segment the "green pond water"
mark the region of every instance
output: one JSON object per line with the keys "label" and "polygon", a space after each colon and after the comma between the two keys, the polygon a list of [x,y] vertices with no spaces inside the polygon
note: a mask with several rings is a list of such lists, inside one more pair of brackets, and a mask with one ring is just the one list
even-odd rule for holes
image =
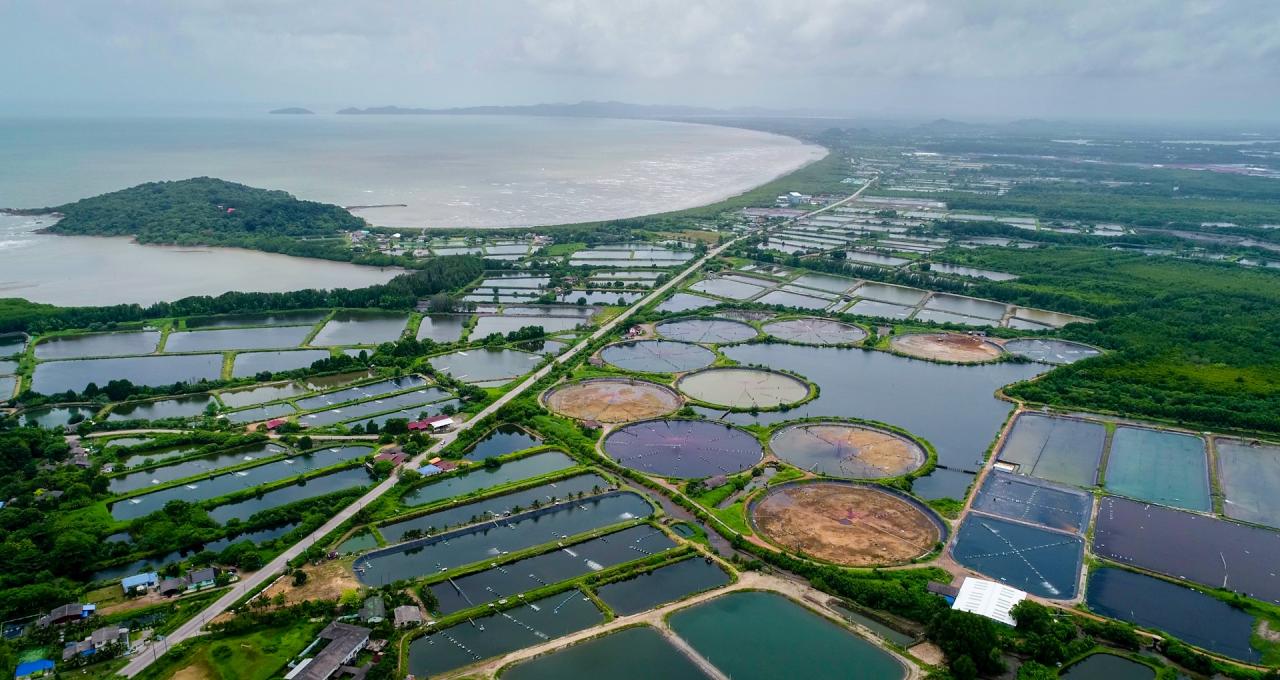
{"label": "green pond water", "polygon": [[1155,672],[1147,666],[1122,657],[1110,654],[1094,654],[1064,670],[1060,676],[1072,680],[1152,680],[1155,676]]}
{"label": "green pond water", "polygon": [[852,680],[896,680],[906,675],[900,663],[883,650],[781,595],[764,592],[741,592],[727,595],[676,613],[669,619],[673,630],[711,663],[735,680],[786,678],[842,678]]}
{"label": "green pond water", "polygon": [[659,677],[665,680],[700,680],[706,677],[692,662],[663,637],[659,631],[647,626],[626,629],[569,647],[563,650],[513,666],[501,673],[502,680],[560,680],[579,677],[598,677],[613,680],[646,680]]}

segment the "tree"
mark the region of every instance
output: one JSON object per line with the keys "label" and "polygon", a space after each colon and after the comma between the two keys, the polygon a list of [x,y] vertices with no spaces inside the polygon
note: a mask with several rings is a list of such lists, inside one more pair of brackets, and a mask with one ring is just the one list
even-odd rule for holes
{"label": "tree", "polygon": [[305,584],[308,579],[308,575],[303,569],[295,569],[292,575],[292,582],[295,587],[299,587]]}
{"label": "tree", "polygon": [[994,622],[984,617],[957,610],[945,609],[935,615],[928,628],[928,637],[938,645],[952,662],[952,672],[959,678],[956,666],[962,658],[968,658],[977,671],[985,675],[995,675],[1004,671],[999,634]]}
{"label": "tree", "polygon": [[313,442],[312,438],[308,435],[304,435],[298,439],[298,444],[299,448],[305,450],[313,448]]}
{"label": "tree", "polygon": [[1055,680],[1059,677],[1056,670],[1035,661],[1027,661],[1019,667],[1017,675],[1017,680]]}

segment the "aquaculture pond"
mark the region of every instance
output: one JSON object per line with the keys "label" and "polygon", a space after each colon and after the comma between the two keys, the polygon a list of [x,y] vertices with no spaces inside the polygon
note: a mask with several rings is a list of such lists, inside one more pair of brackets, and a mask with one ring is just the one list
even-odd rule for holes
{"label": "aquaculture pond", "polygon": [[1206,512],[1212,510],[1206,443],[1198,437],[1172,432],[1118,425],[1113,435],[1105,475],[1105,485],[1107,489],[1118,494],[1165,505]]}
{"label": "aquaculture pond", "polygon": [[[244,521],[259,512],[341,491],[367,486],[372,481],[364,467],[354,467],[303,480],[294,484],[276,489],[248,499],[216,507],[209,511],[209,516],[220,524],[233,519]],[[340,509],[335,506],[332,510]]]}
{"label": "aquaculture pond", "polygon": [[604,423],[621,423],[664,416],[680,408],[682,401],[677,393],[664,385],[636,380],[620,378],[597,378],[577,382],[565,383],[548,390],[542,397],[544,405],[551,411],[579,421],[594,421]]}
{"label": "aquaculture pond", "polygon": [[1042,597],[1057,599],[1072,599],[1078,590],[1077,582],[1083,558],[1083,540],[1078,536],[1061,533],[970,512],[961,524],[951,550],[952,555],[959,564],[1006,584]]}
{"label": "aquaculture pond", "polygon": [[719,300],[682,292],[678,292],[655,307],[657,312],[677,313],[714,306],[720,304]]}
{"label": "aquaculture pond", "polygon": [[172,464],[110,478],[108,489],[112,494],[120,494],[189,477],[205,474],[224,468],[250,463],[256,460],[281,455],[289,450],[273,444],[260,444],[221,452]]}
{"label": "aquaculture pond", "polygon": [[432,677],[492,657],[537,644],[594,626],[604,621],[604,614],[580,591],[571,590],[469,621],[414,639],[409,646],[409,671],[419,677]]}
{"label": "aquaculture pond", "polygon": [[764,291],[767,286],[767,282],[761,281],[759,285],[742,281],[716,278],[703,280],[690,286],[690,290],[710,295],[742,301],[755,296]]}
{"label": "aquaculture pond", "polygon": [[1000,461],[1017,465],[1017,472],[1060,483],[1084,487],[1094,486],[1106,436],[1106,429],[1101,423],[1023,412],[1018,417],[998,456]]}
{"label": "aquaculture pond", "polygon": [[836,610],[847,620],[860,625],[870,630],[878,636],[902,647],[910,647],[916,641],[916,637],[898,631],[856,610],[837,602],[831,605]]}
{"label": "aquaculture pond", "polygon": [[894,319],[905,319],[911,315],[914,310],[913,307],[899,305],[871,300],[859,300],[846,311],[852,314],[875,317],[880,317]]}
{"label": "aquaculture pond", "polygon": [[828,299],[781,290],[774,290],[755,300],[761,304],[778,305],[803,309],[817,310],[827,308],[832,303]]}
{"label": "aquaculture pond", "polygon": [[1083,534],[1092,513],[1093,499],[1090,494],[1075,488],[1059,485],[1029,477],[993,470],[986,477],[972,504],[972,509],[987,513],[1063,531]]}
{"label": "aquaculture pond", "polygon": [[623,370],[652,373],[680,373],[710,366],[716,359],[715,353],[711,350],[696,344],[658,340],[641,340],[610,345],[601,350],[600,356],[607,363]]}
{"label": "aquaculture pond", "polygon": [[263,372],[274,373],[309,367],[317,361],[329,358],[332,354],[327,350],[313,350],[260,351],[240,353],[235,356],[231,377],[252,377]]}
{"label": "aquaculture pond", "polygon": [[164,351],[169,353],[288,348],[299,346],[312,331],[312,326],[277,326],[271,327],[173,332],[166,339]]}
{"label": "aquaculture pond", "polygon": [[22,335],[0,335],[0,356],[8,356],[20,353],[26,348],[26,338]]}
{"label": "aquaculture pond", "polygon": [[1280,494],[1275,493],[1280,487],[1280,446],[1265,443],[1217,438],[1215,444],[1220,482],[1225,494],[1224,511],[1227,516],[1245,521],[1272,526],[1280,526]]}
{"label": "aquaculture pond", "polygon": [[742,342],[756,337],[759,333],[755,328],[745,323],[722,319],[686,319],[682,320],[660,322],[654,329],[661,337],[675,341],[712,344],[726,344]]}
{"label": "aquaculture pond", "polygon": [[239,408],[298,396],[308,391],[295,383],[285,383],[276,385],[267,385],[238,390],[221,392],[218,397],[227,408]]}
{"label": "aquaculture pond", "polygon": [[461,505],[381,526],[378,530],[390,544],[404,541],[406,532],[415,531],[425,534],[495,517],[499,517],[515,512],[564,500],[576,495],[598,493],[613,487],[609,481],[595,474],[583,474],[522,490]]}
{"label": "aquaculture pond", "polygon": [[869,299],[892,304],[913,307],[923,300],[928,291],[889,284],[869,282],[858,287],[853,293],[857,297]]}
{"label": "aquaculture pond", "polygon": [[988,319],[963,315],[929,308],[923,308],[913,318],[919,321],[929,321],[939,323],[949,323],[972,326],[998,326],[998,321],[994,319]]}
{"label": "aquaculture pond", "polygon": [[7,401],[13,394],[17,386],[17,377],[10,375],[4,375],[0,377],[0,402]]}
{"label": "aquaculture pond", "polygon": [[476,461],[491,457],[496,457],[540,445],[541,440],[517,425],[509,424],[503,424],[491,430],[471,447],[464,456],[464,459]]}
{"label": "aquaculture pond", "polygon": [[1063,670],[1059,676],[1068,680],[1154,680],[1156,674],[1154,670],[1144,664],[1112,654],[1099,653],[1091,655]]}
{"label": "aquaculture pond", "polygon": [[480,316],[472,330],[470,337],[474,339],[483,339],[494,333],[498,333],[504,336],[509,333],[527,327],[541,327],[545,334],[574,329],[587,322],[579,318],[563,317]]}
{"label": "aquaculture pond", "polygon": [[688,397],[701,402],[730,408],[747,409],[769,409],[802,401],[809,396],[809,385],[800,379],[782,372],[754,368],[724,367],[707,369],[685,375],[677,383],[677,388]]}
{"label": "aquaculture pond", "polygon": [[293,457],[203,479],[115,502],[111,506],[112,517],[118,520],[128,520],[144,516],[162,509],[166,503],[172,500],[180,500],[193,503],[215,498],[261,485],[283,480],[368,455],[373,449],[363,446],[345,446],[299,454]]}
{"label": "aquaculture pond", "polygon": [[[172,552],[162,556],[145,558],[125,564],[105,568],[96,572],[90,577],[91,581],[113,580],[140,573],[149,567],[156,568],[185,559],[201,551],[220,552],[233,544],[248,541],[258,544],[284,536],[297,527],[298,523],[285,524],[249,532]],[[123,534],[127,541],[129,534]]]}
{"label": "aquaculture pond", "polygon": [[534,370],[543,357],[537,354],[513,350],[486,347],[455,352],[430,358],[429,362],[433,368],[446,373],[458,380],[470,383],[484,382],[519,377]]}
{"label": "aquaculture pond", "polygon": [[624,466],[644,472],[668,477],[693,478],[740,472],[758,463],[763,458],[763,448],[754,436],[740,429],[723,424],[705,421],[668,419],[645,421],[625,426],[611,432],[605,439],[602,446],[605,453]]}
{"label": "aquaculture pond", "polygon": [[599,677],[615,680],[649,680],[656,677],[665,680],[705,680],[705,676],[697,666],[653,628],[648,626],[637,626],[579,643],[559,651],[523,662],[503,670],[501,677],[505,680],[562,680],[566,678]]}
{"label": "aquaculture pond", "polygon": [[1086,602],[1091,610],[1101,615],[1164,631],[1190,644],[1243,661],[1258,662],[1262,655],[1251,646],[1255,617],[1213,596],[1150,576],[1115,568],[1100,568],[1089,575],[1086,593]]}
{"label": "aquaculture pond", "polygon": [[44,428],[54,428],[63,426],[70,423],[73,418],[86,419],[91,418],[99,411],[99,406],[61,406],[40,408],[23,411],[19,417],[22,423],[27,426],[36,426]]}
{"label": "aquaculture pond", "polygon": [[670,617],[670,624],[675,633],[724,674],[737,680],[771,680],[775,678],[846,678],[852,680],[895,680],[905,677],[906,670],[897,659],[868,641],[781,595],[769,592],[741,592],[728,594],[678,612]]}
{"label": "aquaculture pond", "polygon": [[770,449],[781,459],[804,470],[832,476],[853,479],[875,479],[900,476],[915,471],[927,462],[927,454],[923,448],[907,437],[871,427],[835,422],[812,422],[787,426],[774,433],[769,442]]}
{"label": "aquaculture pond", "polygon": [[573,467],[578,463],[563,452],[547,451],[504,463],[500,467],[491,469],[478,466],[473,470],[430,483],[405,495],[401,500],[404,505],[411,506],[423,505],[444,499],[463,496],[484,489]]}
{"label": "aquaculture pond", "polygon": [[73,360],[40,363],[34,369],[32,390],[42,394],[55,394],[70,390],[80,392],[91,382],[103,387],[112,380],[126,379],[136,385],[155,386],[172,384],[178,382],[194,382],[217,379],[221,374],[223,359],[221,354],[155,356]]}
{"label": "aquaculture pond", "polygon": [[855,325],[825,319],[811,318],[799,318],[773,322],[762,327],[765,333],[781,340],[798,344],[811,345],[843,345],[856,343],[868,337],[866,331]]}
{"label": "aquaculture pond", "polygon": [[691,595],[728,584],[731,579],[725,571],[711,560],[699,556],[695,556],[676,563],[648,571],[632,578],[603,585],[596,589],[597,594],[604,603],[617,614],[625,616],[648,610],[664,604],[682,599]]}
{"label": "aquaculture pond", "polygon": [[929,270],[933,272],[997,281],[1009,281],[1017,279],[1016,275],[996,271],[937,262],[930,264]]}
{"label": "aquaculture pond", "polygon": [[792,284],[808,288],[812,288],[833,293],[842,293],[848,290],[858,283],[858,280],[823,274],[808,273],[800,276],[793,280]]}
{"label": "aquaculture pond", "polygon": [[447,343],[454,342],[460,339],[469,317],[468,315],[458,314],[429,314],[422,317],[416,336],[419,341],[428,339],[440,343]]}
{"label": "aquaculture pond", "polygon": [[304,415],[298,419],[304,426],[320,427],[384,412],[419,406],[450,397],[450,393],[440,388],[429,387],[391,395],[378,397],[365,401]]}
{"label": "aquaculture pond", "polygon": [[216,405],[215,400],[207,394],[197,395],[161,400],[124,403],[114,406],[105,419],[111,421],[140,419],[138,420],[155,420],[169,418],[189,418],[204,414],[207,407],[212,404]]}
{"label": "aquaculture pond", "polygon": [[412,579],[465,565],[488,560],[513,551],[523,550],[626,521],[648,517],[653,509],[643,497],[631,492],[614,492],[494,520],[488,523],[413,541],[369,553],[358,559],[354,566],[358,578],[365,584],[381,585],[402,579]]}
{"label": "aquaculture pond", "polygon": [[301,381],[306,388],[312,391],[327,390],[375,377],[372,370],[359,370],[350,372],[320,376],[312,376]]}
{"label": "aquaculture pond", "polygon": [[289,403],[275,403],[246,409],[225,414],[228,421],[235,424],[242,424],[267,420],[294,415],[296,411]]}
{"label": "aquaculture pond", "polygon": [[34,350],[35,358],[42,360],[72,359],[86,357],[109,357],[148,354],[155,351],[161,336],[160,331],[138,331],[134,332],[106,333],[78,335],[53,338],[37,343]]}
{"label": "aquaculture pond", "polygon": [[185,327],[189,329],[279,325],[307,325],[312,326],[328,316],[328,311],[316,311],[300,310],[296,311],[275,312],[264,314],[235,314],[215,316],[188,318],[185,322]]}
{"label": "aquaculture pond", "polygon": [[312,410],[354,401],[369,399],[383,395],[424,386],[428,383],[425,378],[415,375],[410,375],[347,388],[300,399],[295,402],[301,410]]}
{"label": "aquaculture pond", "polygon": [[149,451],[136,453],[124,452],[129,454],[121,461],[124,468],[135,467],[147,464],[161,461],[188,455],[195,452],[200,446],[195,444],[154,449]]}
{"label": "aquaculture pond", "polygon": [[564,545],[545,553],[432,585],[431,590],[439,598],[441,614],[449,614],[590,573],[651,556],[675,547],[675,543],[659,530],[649,525],[640,525],[577,543]]}
{"label": "aquaculture pond", "polygon": [[896,267],[911,261],[905,258],[896,257],[870,252],[852,250],[846,252],[845,259],[852,262],[870,264],[891,267]]}
{"label": "aquaculture pond", "polygon": [[995,321],[1002,318],[1007,310],[1006,304],[991,301],[943,293],[936,293],[925,303],[925,308],[944,312]]}
{"label": "aquaculture pond", "polygon": [[349,345],[373,345],[398,340],[406,327],[408,320],[408,314],[367,310],[338,311],[321,329],[309,344],[316,346]]}
{"label": "aquaculture pond", "polygon": [[[723,419],[740,424],[754,423],[769,424],[801,418],[854,417],[887,423],[904,429],[932,443],[937,450],[940,469],[914,482],[913,491],[925,498],[962,498],[990,443],[994,439],[1012,406],[993,397],[999,387],[1034,376],[1046,369],[1041,365],[1008,363],[967,366],[938,364],[896,356],[885,352],[840,348],[820,348],[778,344],[759,344],[724,348],[725,355],[743,364],[765,365],[806,376],[821,388],[817,398],[784,412],[730,413]],[[723,413],[708,409],[697,409],[706,415],[719,418]]]}
{"label": "aquaculture pond", "polygon": [[1268,602],[1280,604],[1280,578],[1276,577],[1276,564],[1280,564],[1280,532],[1122,498],[1104,497],[1099,503],[1093,538],[1093,549],[1096,554],[1116,561],[1212,587],[1223,587]]}
{"label": "aquaculture pond", "polygon": [[1022,338],[1007,341],[1004,345],[1005,350],[1014,355],[1043,363],[1054,365],[1065,365],[1101,354],[1100,350],[1083,344],[1063,340],[1032,338]]}
{"label": "aquaculture pond", "polygon": [[347,421],[346,426],[354,430],[358,428],[362,429],[366,428],[371,422],[380,428],[392,419],[403,419],[409,421],[441,415],[446,406],[452,406],[455,410],[461,407],[461,402],[457,399],[447,399],[445,400],[414,406],[404,409],[354,421]]}

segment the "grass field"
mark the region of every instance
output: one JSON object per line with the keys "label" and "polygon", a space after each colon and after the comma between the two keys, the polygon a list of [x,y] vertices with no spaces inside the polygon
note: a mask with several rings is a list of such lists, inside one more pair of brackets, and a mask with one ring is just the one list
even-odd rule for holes
{"label": "grass field", "polygon": [[150,679],[173,678],[177,680],[268,680],[282,676],[285,664],[311,642],[324,624],[301,621],[289,626],[263,629],[244,635],[220,637],[204,640],[189,648],[187,652],[160,664],[154,665],[141,677]]}

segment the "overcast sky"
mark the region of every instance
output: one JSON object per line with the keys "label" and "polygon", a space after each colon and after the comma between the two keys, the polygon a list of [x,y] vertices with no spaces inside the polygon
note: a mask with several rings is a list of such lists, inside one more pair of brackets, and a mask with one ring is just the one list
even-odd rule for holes
{"label": "overcast sky", "polygon": [[1009,119],[1022,117],[1280,120],[1280,3],[1273,0],[1083,0],[1004,2],[977,0],[197,0],[0,0],[0,112],[251,111],[294,104],[320,110],[386,104],[435,107],[612,99],[640,103],[821,109],[863,115]]}

